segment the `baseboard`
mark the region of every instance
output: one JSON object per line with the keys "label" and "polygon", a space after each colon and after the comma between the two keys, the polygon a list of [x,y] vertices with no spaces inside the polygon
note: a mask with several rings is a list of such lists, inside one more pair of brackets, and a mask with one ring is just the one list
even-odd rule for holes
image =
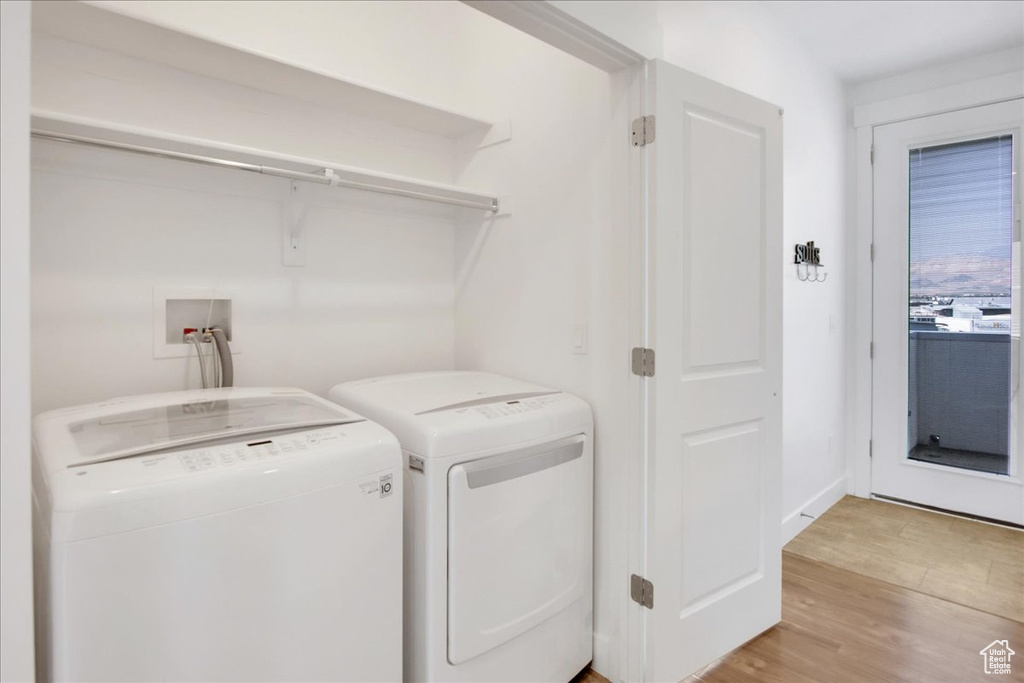
{"label": "baseboard", "polygon": [[843,476],[814,496],[782,521],[782,545],[784,546],[817,518],[847,494],[847,475]]}

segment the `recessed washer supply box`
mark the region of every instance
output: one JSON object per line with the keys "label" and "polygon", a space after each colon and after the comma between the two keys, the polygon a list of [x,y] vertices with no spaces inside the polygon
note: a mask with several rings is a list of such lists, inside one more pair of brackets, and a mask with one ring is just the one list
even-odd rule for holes
{"label": "recessed washer supply box", "polygon": [[233,293],[219,288],[169,287],[153,287],[153,358],[158,359],[191,357],[196,353],[194,346],[184,337],[183,330],[188,329],[202,330],[207,327],[223,329],[226,335],[232,354],[242,353],[240,338],[244,336],[239,331],[237,298]]}

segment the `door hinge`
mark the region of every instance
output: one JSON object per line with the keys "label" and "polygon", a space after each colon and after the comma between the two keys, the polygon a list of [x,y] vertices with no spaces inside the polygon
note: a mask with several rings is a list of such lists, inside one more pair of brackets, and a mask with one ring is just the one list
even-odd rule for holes
{"label": "door hinge", "polygon": [[643,146],[654,142],[655,138],[655,115],[637,117],[632,121],[631,132],[631,141],[633,147]]}
{"label": "door hinge", "polygon": [[873,455],[873,440],[869,440],[869,458],[874,456]]}
{"label": "door hinge", "polygon": [[873,164],[875,159],[875,151],[873,143],[870,148],[870,163]]}
{"label": "door hinge", "polygon": [[869,358],[873,360],[874,350],[874,346],[873,341],[869,343]]}
{"label": "door hinge", "polygon": [[653,600],[654,590],[653,583],[634,573],[630,578],[630,596],[633,601],[649,609],[653,609]]}
{"label": "door hinge", "polygon": [[870,245],[870,259],[873,263],[875,259],[875,246],[872,242]]}
{"label": "door hinge", "polygon": [[645,377],[653,377],[655,373],[655,350],[641,347],[634,347],[631,353],[631,365],[633,374]]}

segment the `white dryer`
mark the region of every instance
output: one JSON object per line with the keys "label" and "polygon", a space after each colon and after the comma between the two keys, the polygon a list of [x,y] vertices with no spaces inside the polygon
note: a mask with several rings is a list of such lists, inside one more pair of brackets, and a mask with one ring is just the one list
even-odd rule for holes
{"label": "white dryer", "polygon": [[309,393],[292,389],[220,389],[131,397],[40,414],[34,421],[34,487],[39,680],[114,681],[264,681],[269,680],[394,681],[401,676],[402,507],[401,454],[395,437],[379,426]]}
{"label": "white dryer", "polygon": [[405,679],[413,681],[532,681],[568,681],[592,659],[592,547],[593,469],[592,416],[588,404],[572,395],[500,376],[475,372],[436,372],[378,378],[334,386],[329,398],[382,424],[399,437],[406,459]]}

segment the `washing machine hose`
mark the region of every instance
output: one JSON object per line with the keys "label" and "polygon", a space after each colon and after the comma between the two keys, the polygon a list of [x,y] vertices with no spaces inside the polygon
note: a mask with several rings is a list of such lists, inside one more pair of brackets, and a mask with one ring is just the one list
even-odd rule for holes
{"label": "washing machine hose", "polygon": [[218,328],[214,328],[209,331],[213,338],[220,362],[221,372],[221,381],[220,386],[225,387],[229,387],[233,386],[233,364],[231,354],[226,335],[222,329]]}

